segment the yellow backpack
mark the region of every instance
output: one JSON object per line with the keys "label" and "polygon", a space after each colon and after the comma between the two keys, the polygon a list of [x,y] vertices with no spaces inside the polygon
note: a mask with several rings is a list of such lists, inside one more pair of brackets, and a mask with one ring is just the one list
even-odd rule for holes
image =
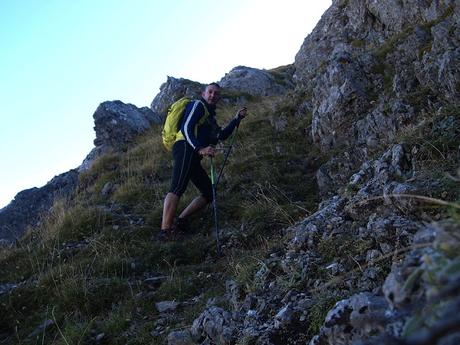
{"label": "yellow backpack", "polygon": [[[169,109],[166,117],[162,133],[163,144],[167,151],[171,151],[175,142],[181,140],[185,139],[180,129],[181,121],[185,111],[186,105],[192,100],[188,97],[183,97],[172,104]],[[200,126],[206,119],[209,114],[205,106],[204,107],[205,111],[205,115],[199,122]],[[197,134],[197,126],[195,129],[195,134]]]}

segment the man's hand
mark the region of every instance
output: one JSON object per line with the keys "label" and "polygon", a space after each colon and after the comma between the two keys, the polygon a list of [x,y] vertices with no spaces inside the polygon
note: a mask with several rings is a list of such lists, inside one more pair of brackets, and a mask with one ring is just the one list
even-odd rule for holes
{"label": "man's hand", "polygon": [[242,119],[246,117],[247,115],[247,109],[248,108],[244,107],[240,109],[239,109],[236,114],[235,117],[236,118]]}
{"label": "man's hand", "polygon": [[209,146],[202,148],[198,151],[199,155],[203,156],[207,156],[214,157],[215,155],[215,149],[213,147]]}

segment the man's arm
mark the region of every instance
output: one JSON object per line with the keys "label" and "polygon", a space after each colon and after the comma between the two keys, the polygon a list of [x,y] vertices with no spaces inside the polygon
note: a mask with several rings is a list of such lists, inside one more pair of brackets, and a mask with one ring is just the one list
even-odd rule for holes
{"label": "man's arm", "polygon": [[235,116],[225,128],[220,131],[218,136],[218,140],[226,140],[232,133],[237,126],[239,126],[240,122],[247,114],[247,108],[245,107],[238,110]]}

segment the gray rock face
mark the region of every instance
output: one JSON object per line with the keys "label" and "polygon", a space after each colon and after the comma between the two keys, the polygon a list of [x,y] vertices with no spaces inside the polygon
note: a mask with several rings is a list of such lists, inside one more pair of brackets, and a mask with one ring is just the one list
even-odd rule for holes
{"label": "gray rock face", "polygon": [[[234,91],[246,93],[255,96],[264,96],[281,95],[286,93],[288,89],[293,87],[292,82],[283,85],[268,71],[243,66],[239,66],[234,68],[221,79],[219,83],[222,87]],[[286,78],[288,81],[290,78]]]}
{"label": "gray rock face", "polygon": [[[293,71],[293,67],[281,68],[276,71],[269,71],[246,67],[242,66],[238,66],[233,69],[220,80],[219,84],[224,90],[242,93],[254,96],[267,96],[279,94],[285,94],[288,90],[293,88],[292,75]],[[151,109],[155,115],[164,120],[170,105],[182,97],[199,98],[206,85],[183,78],[176,78],[168,76],[167,81],[161,85],[160,92],[156,95],[151,104]],[[232,96],[229,98],[224,94],[222,102],[229,104],[234,104],[239,101]]]}
{"label": "gray rock face", "polygon": [[[378,147],[384,142],[392,141],[401,129],[416,123],[420,110],[432,111],[447,103],[458,103],[460,99],[459,85],[460,81],[460,49],[459,6],[457,1],[425,1],[421,0],[387,1],[336,0],[322,18],[314,30],[305,40],[295,59],[295,71],[294,78],[297,84],[297,91],[311,95],[311,110],[313,114],[311,136],[324,152],[339,147],[348,151],[348,157],[341,158],[341,164],[347,166],[342,175],[350,174],[367,156],[368,149]],[[330,162],[323,167],[323,172],[333,170],[337,164],[337,157],[334,162]],[[340,184],[341,178],[330,177],[332,183]],[[326,176],[319,176],[321,182],[328,181]]]}
{"label": "gray rock face", "polygon": [[141,133],[150,128],[152,124],[161,122],[161,119],[157,116],[147,107],[139,108],[131,104],[126,104],[120,101],[108,101],[100,104],[93,115],[95,126],[96,138],[93,143],[97,146],[110,146],[116,148],[124,144],[129,143],[137,136]]}
{"label": "gray rock face", "polygon": [[125,146],[133,142],[136,137],[147,130],[154,124],[158,124],[162,121],[160,117],[154,113],[147,107],[139,108],[131,104],[126,104],[120,101],[108,101],[100,104],[93,115],[95,126],[96,138],[94,141],[95,147],[84,160],[79,168],[80,172],[88,170],[96,158],[110,150],[115,151],[119,151],[125,148]]}
{"label": "gray rock face", "polygon": [[162,84],[160,88],[160,92],[156,95],[151,104],[151,109],[153,113],[160,117],[163,121],[166,117],[168,108],[176,101],[182,97],[187,96],[191,98],[199,98],[205,86],[205,85],[187,79],[181,78],[178,79],[173,77],[168,76],[166,82]]}
{"label": "gray rock face", "polygon": [[0,238],[7,242],[11,242],[21,237],[28,226],[33,226],[39,222],[42,213],[49,211],[56,197],[69,197],[74,191],[78,182],[78,173],[75,169],[70,171],[62,174],[55,177],[44,186],[40,188],[33,188],[22,191],[15,196],[14,200],[10,202],[7,206],[0,210]]}

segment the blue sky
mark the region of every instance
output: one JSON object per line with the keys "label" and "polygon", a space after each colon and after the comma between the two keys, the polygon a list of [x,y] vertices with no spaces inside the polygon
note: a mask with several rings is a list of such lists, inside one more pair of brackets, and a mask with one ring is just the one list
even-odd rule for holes
{"label": "blue sky", "polygon": [[292,63],[304,39],[330,5],[330,0],[309,1],[305,0],[266,1],[256,0],[209,1],[101,0],[62,1],[54,0],[27,0],[0,1],[0,152],[1,156],[0,177],[0,208],[6,205],[21,190],[44,185],[54,176],[79,166],[94,145],[93,113],[102,101],[117,99],[140,107],[149,106],[167,76],[182,77],[205,83],[219,80],[234,67],[240,65],[268,69]]}

